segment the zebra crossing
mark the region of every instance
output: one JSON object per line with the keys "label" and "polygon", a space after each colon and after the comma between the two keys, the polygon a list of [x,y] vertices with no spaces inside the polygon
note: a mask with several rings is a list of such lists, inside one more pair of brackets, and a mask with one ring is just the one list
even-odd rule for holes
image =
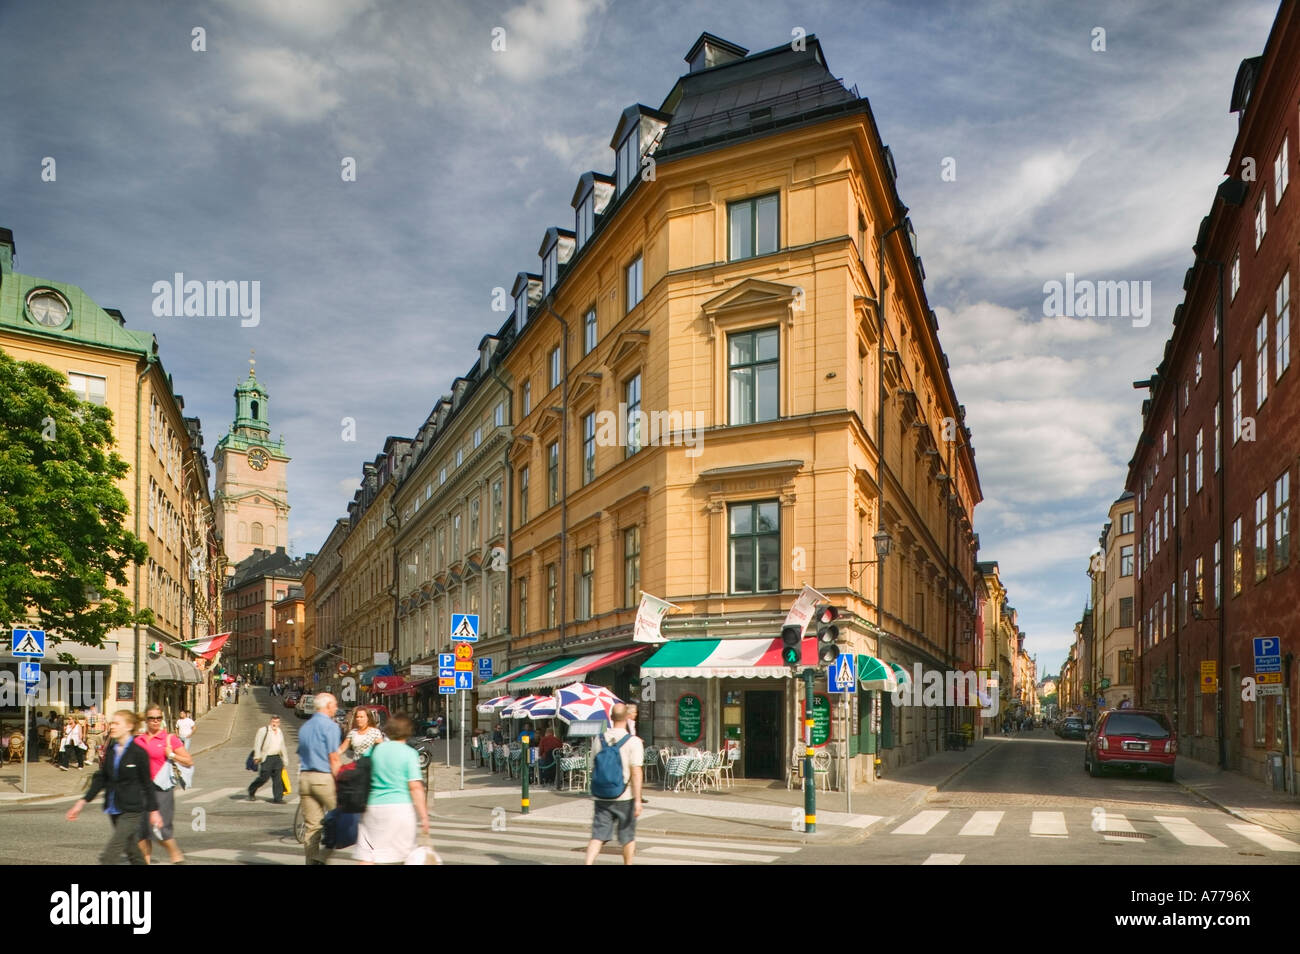
{"label": "zebra crossing", "polygon": [[[1257,825],[1244,822],[1230,822],[1213,834],[1187,816],[1156,814],[1146,818],[1130,817],[1123,813],[1096,808],[1085,816],[1067,818],[1066,812],[1038,810],[1009,819],[1006,811],[982,810],[969,813],[944,809],[925,809],[905,818],[889,820],[879,833],[900,843],[923,836],[953,836],[955,843],[949,848],[958,848],[969,839],[972,846],[979,844],[975,839],[1007,838],[1054,839],[1083,838],[1136,845],[1150,844],[1156,839],[1189,847],[1222,849],[1263,848],[1270,852],[1300,854],[1300,843]],[[922,865],[956,865],[962,863],[967,854],[951,851],[928,854]]]}
{"label": "zebra crossing", "polygon": [[[512,825],[505,831],[493,830],[491,823],[430,818],[430,836],[443,864],[488,865],[525,864],[583,864],[588,835],[586,828],[537,826],[525,823]],[[708,865],[769,864],[802,850],[802,846],[758,843],[742,843],[732,840],[644,836],[637,838],[636,865]],[[187,859],[217,863],[276,865],[301,865],[304,861],[303,849],[289,838],[258,840],[245,847],[218,847],[187,851]],[[598,864],[622,864],[622,859],[616,843],[611,842],[597,860]],[[349,848],[332,853],[328,864],[354,864]]]}

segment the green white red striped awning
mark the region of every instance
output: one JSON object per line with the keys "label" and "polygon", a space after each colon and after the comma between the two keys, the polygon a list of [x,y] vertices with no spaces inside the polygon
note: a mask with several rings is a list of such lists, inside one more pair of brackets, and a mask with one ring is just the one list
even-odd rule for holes
{"label": "green white red striped awning", "polygon": [[521,678],[525,674],[536,670],[542,667],[545,663],[531,662],[513,668],[489,680],[481,682],[478,687],[480,692],[485,689],[495,689],[504,692],[507,684],[515,679]]}
{"label": "green white red striped awning", "polygon": [[[785,678],[790,676],[791,668],[782,661],[783,644],[780,637],[772,638],[751,638],[691,640],[676,640],[663,645],[641,668],[642,678]],[[816,667],[816,639],[806,638],[801,643],[801,666]]]}
{"label": "green white red striped awning", "polygon": [[646,651],[647,647],[639,646],[624,649],[608,650],[554,660],[510,680],[511,690],[529,690],[562,686],[581,679],[591,672],[618,664],[639,653]]}

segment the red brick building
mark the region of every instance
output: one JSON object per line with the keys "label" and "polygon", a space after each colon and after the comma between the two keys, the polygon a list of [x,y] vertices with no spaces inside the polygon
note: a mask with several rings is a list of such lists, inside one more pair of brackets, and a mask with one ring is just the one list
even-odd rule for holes
{"label": "red brick building", "polygon": [[1300,3],[1283,3],[1261,56],[1242,61],[1229,104],[1240,120],[1225,179],[1201,225],[1170,338],[1143,405],[1144,426],[1126,483],[1137,499],[1137,554],[1136,607],[1139,704],[1164,710],[1178,726],[1180,753],[1264,779],[1270,757],[1294,748],[1296,705],[1294,665],[1286,693],[1243,699],[1243,681],[1255,675],[1253,638],[1279,636],[1283,655],[1300,652],[1300,560],[1292,528],[1300,453],[1300,359],[1293,334],[1291,296],[1300,277],[1300,185],[1289,187],[1300,151]]}

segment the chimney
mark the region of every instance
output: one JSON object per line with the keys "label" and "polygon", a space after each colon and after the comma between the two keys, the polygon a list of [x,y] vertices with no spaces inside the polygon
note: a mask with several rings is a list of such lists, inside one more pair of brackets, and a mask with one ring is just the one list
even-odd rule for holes
{"label": "chimney", "polygon": [[121,310],[114,308],[104,308],[105,313],[112,317],[120,326],[125,327],[125,320]]}
{"label": "chimney", "polygon": [[747,55],[748,50],[705,31],[695,42],[685,58],[690,67],[691,73],[743,59]]}
{"label": "chimney", "polygon": [[16,250],[16,246],[12,231],[7,228],[0,228],[0,282],[2,277],[13,272],[13,261]]}

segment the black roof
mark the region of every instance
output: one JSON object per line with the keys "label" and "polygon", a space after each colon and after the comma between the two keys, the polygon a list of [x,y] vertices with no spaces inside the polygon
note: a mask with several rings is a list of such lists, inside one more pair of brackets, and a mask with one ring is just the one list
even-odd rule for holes
{"label": "black roof", "polygon": [[271,576],[293,578],[300,578],[306,572],[308,560],[291,558],[284,547],[278,547],[273,551],[255,548],[254,553],[236,565],[235,574],[228,580],[225,589],[237,588],[260,577]]}

